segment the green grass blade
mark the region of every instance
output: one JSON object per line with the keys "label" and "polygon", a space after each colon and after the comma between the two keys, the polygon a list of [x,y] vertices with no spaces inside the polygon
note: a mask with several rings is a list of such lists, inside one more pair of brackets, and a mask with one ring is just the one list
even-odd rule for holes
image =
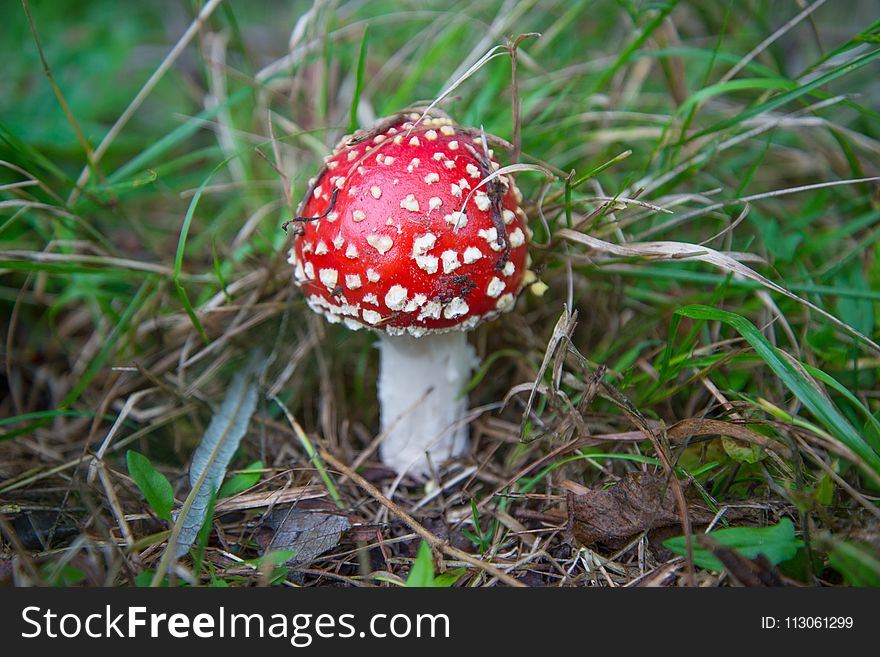
{"label": "green grass blade", "polygon": [[676,310],[677,314],[693,319],[711,321],[720,321],[734,328],[752,347],[782,382],[820,422],[829,433],[834,436],[855,453],[863,461],[861,465],[866,466],[876,474],[880,474],[880,455],[871,447],[834,404],[830,401],[785,358],[781,356],[777,348],[772,345],[750,321],[739,315],[727,311],[700,305],[692,305]]}
{"label": "green grass blade", "polygon": [[200,322],[184,288],[180,281],[182,270],[186,241],[196,208],[206,187],[214,175],[228,164],[230,160],[238,156],[233,155],[225,159],[212,170],[199,186],[193,196],[187,210],[180,230],[173,271],[173,281],[176,292],[195,329],[206,344],[210,341]]}
{"label": "green grass blade", "polygon": [[369,24],[365,25],[359,53],[354,92],[350,112],[350,120],[348,130],[349,133],[354,133],[357,127],[357,110],[362,92],[364,72],[368,45],[368,38]]}
{"label": "green grass blade", "polygon": [[88,366],[82,376],[78,379],[76,384],[60,404],[60,408],[65,409],[70,407],[78,398],[105,364],[120,337],[128,328],[135,311],[139,309],[152,289],[152,278],[143,283],[129,303],[109,335],[102,345],[100,350]]}
{"label": "green grass blade", "polygon": [[604,88],[622,66],[626,65],[666,19],[678,3],[678,0],[672,0],[662,4],[654,17],[650,20],[646,26],[639,31],[635,39],[623,50],[614,63],[604,71],[592,88],[592,94]]}
{"label": "green grass blade", "polygon": [[757,116],[771,112],[811,92],[816,89],[869,64],[880,58],[880,49],[865,54],[846,64],[835,68],[828,72],[786,93],[780,95],[756,106],[722,120],[703,130],[691,136],[687,141],[689,142],[726,129],[742,123]]}

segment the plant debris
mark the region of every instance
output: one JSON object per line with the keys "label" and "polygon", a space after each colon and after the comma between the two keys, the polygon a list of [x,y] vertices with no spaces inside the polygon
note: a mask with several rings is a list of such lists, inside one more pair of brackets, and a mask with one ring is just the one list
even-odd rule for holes
{"label": "plant debris", "polygon": [[277,507],[262,518],[262,526],[272,531],[272,536],[265,549],[266,553],[276,550],[294,551],[295,555],[282,564],[294,568],[301,568],[311,563],[319,556],[337,546],[344,532],[351,528],[351,521],[344,515],[297,509],[293,507]]}
{"label": "plant debris", "polygon": [[[666,479],[648,472],[629,472],[612,486],[593,490],[567,481],[568,494],[566,500],[568,522],[567,528],[571,535],[582,545],[600,545],[615,548],[621,547],[638,534],[681,523],[672,491]],[[685,488],[689,512],[692,524],[705,524],[711,522],[715,514],[701,503],[691,489]]]}

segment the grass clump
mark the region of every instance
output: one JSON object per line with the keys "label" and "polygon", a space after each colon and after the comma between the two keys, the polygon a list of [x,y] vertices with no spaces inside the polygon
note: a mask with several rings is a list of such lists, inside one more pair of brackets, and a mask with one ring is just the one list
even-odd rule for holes
{"label": "grass clump", "polygon": [[[52,4],[3,8],[9,35],[0,41],[7,72],[0,84],[0,317],[4,334],[0,412],[0,576],[22,584],[398,585],[435,579],[425,543],[442,560],[441,546],[478,556],[444,585],[612,586],[737,583],[736,570],[703,543],[675,542],[680,534],[738,530],[743,559],[759,554],[748,541],[775,527],[786,527],[786,549],[759,564],[782,583],[876,585],[880,527],[880,414],[878,370],[880,98],[880,17],[868,1],[836,13],[830,3],[552,2],[259,3],[245,12],[234,2],[127,7],[95,0],[60,11]],[[474,338],[483,366],[469,386],[474,450],[428,485],[395,478],[376,461],[375,357],[371,335],[321,323],[292,284],[282,228],[332,145],[349,128],[440,97],[440,109],[511,142],[530,219],[534,278],[510,316],[479,328]],[[177,511],[187,495],[190,460],[239,369],[259,344],[267,354],[255,411],[191,555],[157,573]],[[680,522],[635,531],[625,542],[578,543],[571,532],[577,501],[640,472],[664,475]],[[265,517],[278,504],[347,517],[352,527],[309,564],[281,568],[297,549],[273,551]],[[693,505],[712,511],[711,522],[690,521]]]}

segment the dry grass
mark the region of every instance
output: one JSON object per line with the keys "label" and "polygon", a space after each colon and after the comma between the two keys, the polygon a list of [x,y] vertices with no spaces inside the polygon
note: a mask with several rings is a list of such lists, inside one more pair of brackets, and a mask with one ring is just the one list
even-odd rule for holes
{"label": "dry grass", "polygon": [[[235,372],[259,344],[268,355],[257,408],[228,477],[259,461],[258,482],[218,502],[204,549],[167,566],[171,583],[196,585],[385,586],[404,583],[421,540],[429,542],[439,571],[459,572],[455,586],[718,586],[738,583],[735,573],[701,568],[663,547],[663,538],[732,525],[766,527],[790,517],[804,546],[794,558],[764,570],[789,585],[876,584],[880,493],[877,367],[878,114],[876,28],[842,24],[822,2],[758,12],[681,3],[667,12],[608,2],[598,14],[585,2],[494,2],[471,8],[451,3],[304,3],[253,12],[213,0],[189,17],[183,5],[129,19],[99,1],[64,25],[48,8],[30,9],[56,89],[28,54],[21,54],[20,106],[48,97],[66,100],[55,116],[0,114],[0,285],[4,394],[0,402],[0,579],[18,584],[136,585],[150,583],[165,554],[170,524],[158,517],[126,470],[126,450],[142,452],[171,483],[177,506],[187,497],[189,460]],[[285,232],[280,229],[350,117],[364,24],[371,30],[357,116],[362,126],[405,105],[434,102],[460,120],[498,135],[528,200],[535,281],[505,320],[479,327],[473,337],[483,365],[470,391],[472,451],[457,463],[439,464],[430,483],[396,477],[377,461],[376,357],[368,331],[350,332],[314,317],[290,281]],[[622,542],[578,543],[571,497],[635,472],[658,473],[669,484],[680,523],[638,531]],[[318,557],[288,572],[263,558],[273,535],[266,519],[288,508],[345,516],[351,526]],[[93,71],[107,98],[95,109],[74,89],[91,52],[129,62],[125,68]],[[540,32],[518,44],[515,85],[511,78],[510,37]],[[691,520],[696,501],[711,511],[711,522]],[[128,38],[104,39],[114,27],[134,31]],[[70,41],[77,24],[84,33],[82,47]],[[743,318],[707,314],[698,305]]]}

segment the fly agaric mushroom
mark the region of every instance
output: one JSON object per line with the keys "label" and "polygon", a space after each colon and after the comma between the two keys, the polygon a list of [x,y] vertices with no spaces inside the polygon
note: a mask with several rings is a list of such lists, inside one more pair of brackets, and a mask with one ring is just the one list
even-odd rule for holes
{"label": "fly agaric mushroom", "polygon": [[382,120],[372,129],[345,136],[326,159],[324,168],[312,182],[293,222],[296,234],[290,256],[296,284],[303,290],[309,306],[332,323],[343,322],[349,329],[371,328],[379,333],[380,371],[378,386],[381,431],[386,434],[379,451],[382,462],[400,472],[425,475],[429,464],[460,455],[467,449],[466,398],[461,392],[478,361],[464,332],[511,309],[523,285],[527,254],[527,229],[521,194],[510,176],[492,174],[500,168],[480,131],[461,128],[446,116],[407,112]]}

